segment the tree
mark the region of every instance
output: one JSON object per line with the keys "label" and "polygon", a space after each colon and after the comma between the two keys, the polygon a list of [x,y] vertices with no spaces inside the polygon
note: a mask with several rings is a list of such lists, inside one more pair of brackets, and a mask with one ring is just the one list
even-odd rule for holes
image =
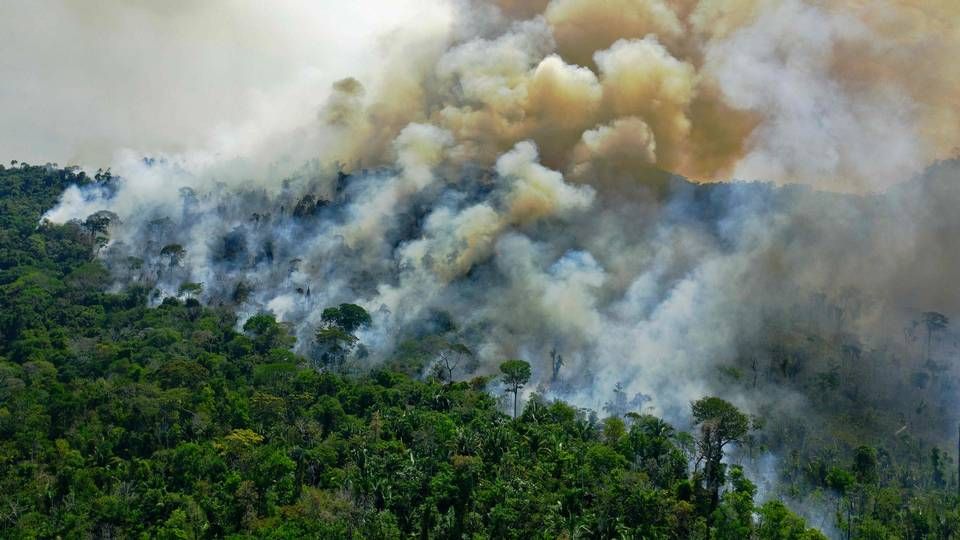
{"label": "tree", "polygon": [[949,318],[941,313],[931,311],[922,314],[922,319],[927,331],[926,361],[931,362],[932,339],[934,334],[945,330],[949,323]]}
{"label": "tree", "polygon": [[186,296],[189,298],[193,298],[201,293],[203,288],[203,284],[195,282],[184,282],[179,286],[178,291],[178,296]]}
{"label": "tree", "polygon": [[619,417],[624,415],[629,411],[627,395],[622,382],[618,381],[615,386],[613,392],[614,395],[612,400],[605,403],[603,408],[608,414]]}
{"label": "tree", "polygon": [[363,307],[353,304],[343,303],[335,307],[328,307],[322,312],[321,319],[325,324],[337,326],[347,332],[352,334],[359,329],[368,327],[372,324],[372,320],[368,312]]}
{"label": "tree", "polygon": [[560,370],[565,363],[562,355],[558,352],[555,346],[550,352],[551,361],[552,365],[552,373],[551,382],[556,382],[558,379]]}
{"label": "tree", "polygon": [[345,303],[338,306],[325,308],[321,315],[322,325],[315,334],[315,342],[319,350],[320,359],[325,367],[332,367],[338,370],[342,368],[347,356],[356,348],[359,340],[354,334],[356,330],[367,327],[372,323],[372,319],[366,310],[359,305]]}
{"label": "tree", "polygon": [[168,260],[168,266],[172,268],[173,267],[178,266],[186,254],[185,248],[179,244],[169,244],[160,249],[160,255]]}
{"label": "tree", "polygon": [[292,346],[294,339],[288,335],[286,329],[278,323],[272,314],[262,312],[251,317],[243,324],[243,331],[251,337],[255,350],[261,354],[265,354],[272,349]]}
{"label": "tree", "polygon": [[111,223],[118,220],[118,216],[114,213],[106,210],[101,210],[87,217],[81,225],[87,232],[91,240],[95,239],[98,234],[106,234]]}
{"label": "tree", "polygon": [[758,513],[757,536],[758,540],[813,540],[826,539],[823,535],[816,530],[807,528],[802,519],[791,512],[781,501],[774,500],[766,503],[760,507]]}
{"label": "tree", "polygon": [[746,478],[741,466],[733,466],[731,473],[731,482],[733,490],[725,492],[722,501],[712,516],[715,527],[717,538],[751,538],[753,534],[754,497],[757,491],[756,487],[750,480]]}
{"label": "tree", "polygon": [[854,458],[853,471],[856,475],[857,481],[863,484],[870,484],[876,482],[877,478],[877,471],[878,463],[877,452],[875,448],[868,446],[860,446],[855,449]]}
{"label": "tree", "polygon": [[143,259],[136,257],[130,256],[126,258],[126,267],[130,279],[139,281],[142,277],[141,271],[143,268],[144,263]]}
{"label": "tree", "polygon": [[934,486],[942,490],[946,485],[946,476],[945,455],[939,448],[935,447],[931,450],[930,459],[932,481]]}
{"label": "tree", "polygon": [[472,351],[464,344],[457,342],[451,342],[443,341],[440,343],[435,370],[439,379],[448,383],[453,382],[453,373],[465,357],[473,355]]}
{"label": "tree", "polygon": [[507,392],[512,392],[514,396],[514,418],[517,418],[518,408],[518,390],[528,383],[531,376],[531,367],[529,363],[518,359],[512,359],[504,362],[500,365],[500,370],[503,374],[503,379],[508,388]]}
{"label": "tree", "polygon": [[704,477],[710,497],[710,512],[716,509],[719,499],[719,490],[724,482],[724,474],[722,462],[724,449],[728,444],[740,442],[749,430],[749,418],[730,403],[718,397],[706,397],[691,403],[692,413],[696,423],[700,426],[701,436],[697,442],[698,450],[697,465],[704,462]]}
{"label": "tree", "polygon": [[117,215],[112,212],[101,210],[89,216],[80,224],[82,229],[86,231],[91,251],[91,258],[95,260],[102,248],[106,246],[108,242],[107,234],[110,224],[118,220]]}
{"label": "tree", "polygon": [[337,370],[341,369],[346,361],[346,357],[354,350],[358,341],[358,338],[338,326],[331,325],[322,327],[315,333],[315,341],[319,348],[320,359],[324,367],[331,367]]}

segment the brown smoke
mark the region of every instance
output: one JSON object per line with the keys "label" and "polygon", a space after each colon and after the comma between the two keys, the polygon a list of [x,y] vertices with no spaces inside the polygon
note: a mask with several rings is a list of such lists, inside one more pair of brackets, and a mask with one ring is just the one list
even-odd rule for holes
{"label": "brown smoke", "polygon": [[[897,335],[899,310],[939,309],[954,316],[960,301],[951,284],[959,266],[956,162],[925,182],[866,197],[740,184],[655,191],[675,172],[706,181],[738,177],[810,184],[845,191],[881,191],[958,146],[960,70],[952,59],[960,49],[958,6],[945,0],[603,0],[499,1],[453,0],[461,15],[446,31],[386,38],[377,78],[341,78],[298,132],[251,130],[283,150],[294,144],[359,171],[343,183],[333,170],[298,173],[285,182],[283,172],[252,173],[220,164],[234,155],[187,157],[153,165],[132,152],[113,167],[125,181],[116,193],[70,188],[48,218],[60,222],[108,209],[123,219],[102,256],[119,270],[131,256],[156,262],[154,245],[183,244],[190,255],[180,268],[158,272],[158,290],[174,293],[182,281],[203,282],[210,302],[230,298],[237,282],[257,284],[244,311],[267,309],[295,325],[301,343],[310,344],[324,306],[349,301],[366,305],[378,320],[365,340],[379,359],[433,308],[452,313],[490,369],[505,356],[540,361],[535,372],[544,381],[546,352],[555,345],[569,358],[563,375],[586,390],[577,403],[589,405],[620,381],[633,391],[656,392],[661,411],[685,416],[690,399],[708,393],[717,380],[715,369],[767,329],[768,314],[806,304],[811,293],[837,296],[854,285],[879,298],[877,310],[860,318],[868,336]],[[331,207],[305,220],[286,217],[303,193],[332,193]],[[220,240],[240,233],[252,249],[226,262],[213,249]],[[151,223],[157,215],[168,215],[179,226],[158,234]],[[252,247],[268,245],[274,264],[263,263]],[[654,191],[669,200],[624,196]],[[250,221],[272,206],[275,217]],[[224,205],[222,197],[233,190],[241,196]],[[200,193],[193,202],[181,193]]]}
{"label": "brown smoke", "polygon": [[[845,191],[880,189],[953,152],[960,140],[960,70],[950,57],[960,50],[960,6],[950,1],[889,0],[866,3],[802,0],[558,0],[535,2],[498,1],[493,4],[501,15],[479,32],[454,38],[445,46],[415,55],[412,62],[400,58],[362,110],[350,155],[336,157],[372,163],[391,158],[389,143],[409,121],[427,122],[450,132],[456,140],[448,155],[453,162],[491,166],[497,157],[524,139],[536,142],[543,164],[583,183],[612,183],[608,176],[641,178],[644,165],[706,181],[736,176],[815,184]],[[330,101],[342,109],[341,88]],[[338,108],[336,119],[351,116]]]}

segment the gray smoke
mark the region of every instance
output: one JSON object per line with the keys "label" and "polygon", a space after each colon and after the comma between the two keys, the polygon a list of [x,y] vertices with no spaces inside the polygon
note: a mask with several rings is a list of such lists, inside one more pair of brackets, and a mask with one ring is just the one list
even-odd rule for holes
{"label": "gray smoke", "polygon": [[[458,368],[457,378],[493,373],[504,358],[520,357],[534,364],[533,390],[597,409],[639,408],[685,424],[691,399],[719,393],[754,414],[797,416],[811,405],[805,392],[831,373],[857,378],[857,390],[878,400],[898,399],[905,416],[919,401],[932,402],[944,421],[953,421],[954,334],[937,337],[938,385],[909,384],[909,376],[921,372],[922,327],[912,324],[923,310],[957,314],[960,297],[953,278],[960,270],[959,163],[935,160],[949,156],[958,136],[956,88],[957,71],[948,60],[958,49],[957,33],[934,22],[957,19],[956,3],[933,2],[923,11],[912,2],[887,0],[873,12],[835,2],[555,0],[538,4],[455,2],[450,23],[428,37],[394,34],[375,82],[344,78],[296,125],[243,131],[230,153],[204,147],[185,152],[121,153],[113,163],[116,185],[68,190],[47,218],[61,223],[107,209],[119,216],[100,255],[122,286],[139,282],[157,288],[157,302],[187,282],[202,283],[205,303],[235,305],[244,317],[266,309],[293,326],[300,351],[309,355],[322,308],[343,302],[360,303],[373,314],[374,325],[361,336],[369,354],[352,362],[369,367],[389,359],[402,341],[454,325],[477,359]],[[735,174],[772,182],[690,183],[672,172],[712,181]],[[555,372],[551,351],[561,354],[565,363]],[[930,65],[909,63],[922,52]]]}

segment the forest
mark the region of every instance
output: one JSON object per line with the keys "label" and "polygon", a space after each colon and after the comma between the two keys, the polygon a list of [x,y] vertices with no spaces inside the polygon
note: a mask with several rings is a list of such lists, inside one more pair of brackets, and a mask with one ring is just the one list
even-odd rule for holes
{"label": "forest", "polygon": [[960,540],[960,23],[958,0],[309,0],[252,1],[1,0],[0,18],[0,539],[451,539]]}
{"label": "forest", "polygon": [[[364,370],[344,360],[362,353],[359,330],[372,321],[364,308],[350,303],[326,307],[310,355],[296,354],[290,328],[265,311],[241,321],[231,304],[205,305],[197,299],[197,284],[184,284],[176,295],[155,299],[149,282],[118,289],[97,255],[107,240],[103,214],[58,225],[40,219],[69,185],[111,184],[109,172],[90,177],[77,169],[14,163],[0,169],[0,534],[5,538],[697,538],[814,539],[829,535],[845,538],[953,538],[960,532],[955,461],[951,453],[908,431],[896,439],[874,437],[876,426],[897,425],[877,407],[849,407],[849,387],[840,369],[804,376],[802,350],[842,346],[826,340],[797,340],[797,330],[774,335],[772,359],[785,359],[771,376],[807,383],[823,397],[808,423],[774,414],[767,418],[740,411],[723,396],[704,396],[689,403],[687,432],[631,404],[618,388],[605,410],[588,410],[537,394],[518,399],[531,378],[531,364],[504,357],[496,375],[455,378],[452,369],[471,351],[447,330],[405,340],[385,363]],[[760,497],[752,463],[773,452],[782,457],[768,475],[777,488]],[[721,374],[747,389],[759,385],[748,360],[727,366]],[[928,342],[948,320],[927,314]],[[862,354],[845,348],[845,358]]]}

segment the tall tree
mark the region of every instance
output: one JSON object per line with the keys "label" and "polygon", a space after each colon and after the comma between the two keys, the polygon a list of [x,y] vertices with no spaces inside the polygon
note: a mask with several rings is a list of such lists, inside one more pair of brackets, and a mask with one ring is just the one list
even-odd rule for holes
{"label": "tall tree", "polygon": [[531,367],[529,363],[518,359],[512,359],[504,362],[500,365],[500,370],[503,374],[503,379],[508,388],[508,391],[513,393],[514,399],[514,410],[513,417],[516,418],[518,411],[518,390],[528,383],[531,376]]}
{"label": "tall tree", "polygon": [[718,397],[706,397],[691,403],[692,413],[695,421],[700,427],[700,437],[698,441],[698,450],[697,465],[704,463],[704,478],[710,497],[710,512],[716,509],[719,499],[719,490],[724,481],[724,472],[722,462],[724,449],[728,444],[740,442],[749,431],[749,418],[730,403]]}
{"label": "tall tree", "polygon": [[555,347],[550,351],[550,355],[552,363],[552,373],[551,382],[557,382],[560,370],[565,363],[562,355],[558,352]]}
{"label": "tall tree", "polygon": [[179,265],[181,261],[186,255],[186,250],[181,244],[167,244],[160,251],[160,256],[167,258],[168,266],[172,267]]}
{"label": "tall tree", "polygon": [[348,355],[352,353],[360,340],[353,334],[359,329],[367,327],[372,323],[372,319],[366,310],[358,305],[345,303],[335,307],[327,307],[322,313],[321,317],[323,324],[317,331],[315,335],[315,341],[318,347],[321,361],[325,367],[332,367],[338,370],[342,369]]}

